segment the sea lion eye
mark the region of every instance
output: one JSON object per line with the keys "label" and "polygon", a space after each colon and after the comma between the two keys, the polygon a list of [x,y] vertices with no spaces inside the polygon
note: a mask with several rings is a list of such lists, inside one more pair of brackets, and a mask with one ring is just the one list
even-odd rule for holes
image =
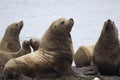
{"label": "sea lion eye", "polygon": [[64,21],[62,21],[61,24],[62,26],[64,23]]}
{"label": "sea lion eye", "polygon": [[18,26],[18,24],[15,24],[15,26]]}

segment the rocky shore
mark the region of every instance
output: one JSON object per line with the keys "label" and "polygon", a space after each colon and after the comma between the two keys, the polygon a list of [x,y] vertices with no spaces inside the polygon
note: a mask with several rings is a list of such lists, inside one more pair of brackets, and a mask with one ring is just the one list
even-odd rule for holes
{"label": "rocky shore", "polygon": [[[26,77],[24,80],[120,80],[120,77],[116,76],[110,76],[96,75],[83,75],[84,72],[90,67],[92,66],[88,66],[88,67],[77,68],[73,67],[74,72],[75,70],[76,75],[70,76],[66,76],[58,78],[48,78],[44,79],[38,78],[32,78],[34,79]],[[3,77],[3,72],[0,72],[1,73],[0,76],[0,80],[5,80]],[[17,79],[13,79],[11,80],[15,80]]]}
{"label": "rocky shore", "polygon": [[96,75],[83,75],[83,74],[90,66],[89,67],[75,68],[72,69],[76,72],[76,75],[72,76],[66,76],[58,78],[54,78],[54,79],[53,78],[45,79],[39,79],[37,80],[120,80],[120,77],[116,76],[110,76]]}

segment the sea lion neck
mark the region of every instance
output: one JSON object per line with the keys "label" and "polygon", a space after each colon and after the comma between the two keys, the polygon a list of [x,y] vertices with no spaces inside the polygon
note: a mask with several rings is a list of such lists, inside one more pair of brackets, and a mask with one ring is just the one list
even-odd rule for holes
{"label": "sea lion neck", "polygon": [[103,46],[105,50],[107,48],[111,49],[115,47],[119,46],[119,40],[117,27],[115,26],[114,22],[110,21],[112,20],[107,20],[109,21],[106,21],[104,25],[99,39],[98,40],[97,44],[99,44],[99,48],[101,46]]}
{"label": "sea lion neck", "polygon": [[13,52],[17,52],[20,48],[19,36],[18,38],[12,38],[4,37],[1,42],[0,45],[0,50],[10,51]]}
{"label": "sea lion neck", "polygon": [[46,31],[46,32],[43,36],[40,41],[40,45],[39,48],[42,48],[49,51],[56,51],[54,50],[59,51],[64,51],[62,50],[67,51],[71,50],[71,45],[68,45],[72,43],[72,41],[70,33],[69,33],[66,35],[62,34],[58,34],[56,35],[55,33],[48,31]]}

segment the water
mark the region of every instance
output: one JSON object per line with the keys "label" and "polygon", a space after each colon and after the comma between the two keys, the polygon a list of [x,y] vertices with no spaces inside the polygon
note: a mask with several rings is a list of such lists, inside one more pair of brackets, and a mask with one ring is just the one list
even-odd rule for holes
{"label": "water", "polygon": [[2,37],[7,26],[13,22],[23,20],[24,22],[24,27],[21,32],[20,37],[21,40],[28,39],[33,38],[31,37],[36,37],[40,38],[51,23],[53,21],[58,18],[64,17],[67,18],[73,18],[75,22],[75,24],[73,28],[71,33],[73,41],[74,51],[75,51],[75,53],[79,46],[83,45],[87,45],[94,44],[97,40],[101,31],[102,27],[104,23],[107,19],[112,19],[115,23],[119,30],[119,34],[120,32],[120,0],[0,0],[0,37]]}

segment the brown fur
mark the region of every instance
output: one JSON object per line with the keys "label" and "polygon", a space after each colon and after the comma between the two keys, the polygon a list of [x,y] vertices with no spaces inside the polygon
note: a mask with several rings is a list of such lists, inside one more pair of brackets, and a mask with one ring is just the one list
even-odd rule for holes
{"label": "brown fur", "polygon": [[19,40],[19,35],[21,30],[23,26],[23,21],[19,21],[21,22],[16,22],[11,24],[11,25],[8,26],[2,39],[0,43],[0,50],[2,50],[10,52],[16,52],[21,48]]}
{"label": "brown fur", "polygon": [[33,52],[34,51],[38,50],[39,46],[40,43],[38,42],[40,42],[39,39],[35,38],[31,38],[33,39],[30,39],[30,43],[32,48],[33,48]]}
{"label": "brown fur", "polygon": [[91,61],[93,53],[94,45],[89,45],[91,46],[80,46],[79,48],[74,55],[74,59],[76,66],[76,67],[80,67],[89,66],[91,63]]}
{"label": "brown fur", "polygon": [[30,42],[25,40],[24,42],[23,40],[22,47],[18,52],[10,52],[4,51],[0,51],[0,66],[4,66],[6,63],[7,62],[11,59],[14,58],[27,54],[31,52],[30,46]]}
{"label": "brown fur", "polygon": [[6,64],[4,69],[6,76],[9,76],[11,74],[14,76],[13,72],[19,75],[25,75],[31,77],[37,77],[35,76],[44,77],[56,77],[60,76],[71,75],[73,74],[73,70],[72,70],[71,66],[73,59],[73,50],[72,41],[70,33],[71,30],[74,22],[73,23],[73,19],[69,19],[61,18],[52,23],[48,30],[47,30],[43,36],[40,41],[40,45],[38,50],[29,54],[13,59],[12,59]]}
{"label": "brown fur", "polygon": [[14,58],[21,56],[26,54],[31,53],[30,42],[31,41],[24,40],[22,44],[22,48],[16,53]]}
{"label": "brown fur", "polygon": [[93,53],[93,65],[97,68],[94,70],[98,70],[101,74],[106,75],[120,75],[120,71],[119,73],[120,69],[119,70],[120,66],[120,45],[118,35],[118,31],[113,21],[109,20],[105,22],[103,28],[103,29],[99,38],[95,46]]}

